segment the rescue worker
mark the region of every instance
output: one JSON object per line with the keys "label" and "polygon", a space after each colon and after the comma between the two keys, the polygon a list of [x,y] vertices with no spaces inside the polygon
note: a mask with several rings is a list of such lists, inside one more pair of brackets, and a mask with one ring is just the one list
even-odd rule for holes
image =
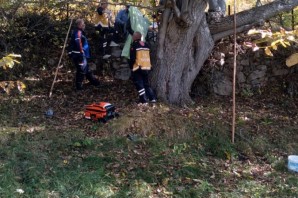
{"label": "rescue worker", "polygon": [[132,34],[133,36],[134,32],[138,32],[142,34],[142,41],[145,41],[146,36],[148,31],[149,25],[150,27],[150,22],[148,18],[144,16],[142,12],[136,7],[132,6],[130,6],[129,11],[129,20],[127,21],[126,28],[127,32],[129,33],[126,39],[125,44],[122,50],[121,56],[126,58],[129,59],[130,57],[130,51],[131,43],[133,42],[132,38]]}
{"label": "rescue worker", "polygon": [[118,30],[118,34],[119,36],[121,41],[125,39],[127,35],[126,25],[129,19],[129,9],[130,5],[126,5],[124,9],[120,10],[116,17],[115,24],[115,28],[117,32]]}
{"label": "rescue worker", "polygon": [[70,55],[77,70],[76,73],[76,88],[77,90],[81,90],[83,89],[83,85],[84,75],[89,80],[92,85],[99,86],[99,82],[93,75],[89,68],[88,64],[87,59],[90,58],[90,51],[86,36],[85,35],[84,28],[85,30],[85,24],[83,19],[77,19],[76,22],[76,28],[73,32],[71,37],[70,46]]}
{"label": "rescue worker", "polygon": [[97,12],[95,20],[95,26],[96,30],[98,30],[100,34],[99,37],[99,51],[101,56],[104,56],[104,59],[111,57],[106,53],[108,44],[112,47],[119,46],[116,42],[115,44],[116,38],[115,40],[116,33],[113,27],[112,13],[108,8],[108,4],[106,0],[102,0],[99,6],[96,11]]}
{"label": "rescue worker", "polygon": [[141,42],[142,35],[141,33],[136,31],[133,35],[133,43],[131,44],[130,55],[130,67],[132,71],[132,78],[138,92],[139,96],[139,103],[147,103],[148,101],[154,103],[156,102],[156,97],[154,93],[149,84],[148,76],[150,69],[151,71],[150,50],[148,44],[142,41]]}

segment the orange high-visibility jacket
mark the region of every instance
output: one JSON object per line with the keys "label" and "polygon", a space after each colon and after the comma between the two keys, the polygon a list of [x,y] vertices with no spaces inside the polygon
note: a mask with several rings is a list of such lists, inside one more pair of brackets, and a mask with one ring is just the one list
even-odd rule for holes
{"label": "orange high-visibility jacket", "polygon": [[108,14],[105,10],[104,11],[102,7],[98,7],[96,13],[95,11],[94,23],[96,27],[100,25],[100,26],[106,28],[104,27],[109,27],[109,21],[110,17],[111,17],[109,13]]}
{"label": "orange high-visibility jacket", "polygon": [[145,43],[139,40],[132,42],[132,44],[130,54],[130,66],[133,71],[135,71],[138,69],[146,70],[150,70],[152,66],[151,64],[150,57],[150,51],[149,46]]}

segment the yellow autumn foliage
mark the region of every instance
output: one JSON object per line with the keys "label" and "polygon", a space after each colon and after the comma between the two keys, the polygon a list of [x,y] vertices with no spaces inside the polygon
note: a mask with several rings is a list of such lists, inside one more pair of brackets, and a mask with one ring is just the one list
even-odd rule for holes
{"label": "yellow autumn foliage", "polygon": [[[25,91],[26,87],[26,86],[23,82],[19,81],[1,81],[0,84],[0,92],[1,90],[8,94],[10,94],[11,90],[16,89],[20,92],[22,93]],[[21,55],[15,54],[10,54],[0,59],[0,68],[2,68],[5,70],[8,68],[12,68],[15,64],[15,63],[19,64],[20,62],[15,59],[21,57]]]}
{"label": "yellow autumn foliage", "polygon": [[[252,42],[253,43],[247,42],[245,42],[244,45],[253,49],[254,52],[256,48],[257,49],[264,48],[265,54],[269,56],[273,56],[272,50],[278,50],[278,46],[281,46],[285,48],[291,46],[291,43],[297,43],[298,41],[298,30],[288,31],[282,28],[281,27],[279,32],[271,32],[271,30],[261,30],[253,29],[249,30],[247,34],[249,35],[260,34],[261,38]],[[298,53],[295,53],[286,59],[286,65],[289,67],[293,66],[297,64],[298,64]]]}
{"label": "yellow autumn foliage", "polygon": [[10,54],[6,56],[1,59],[0,60],[0,67],[4,68],[2,69],[12,68],[15,64],[16,63],[20,64],[18,63],[21,63],[15,59],[21,57],[21,55],[15,54]]}

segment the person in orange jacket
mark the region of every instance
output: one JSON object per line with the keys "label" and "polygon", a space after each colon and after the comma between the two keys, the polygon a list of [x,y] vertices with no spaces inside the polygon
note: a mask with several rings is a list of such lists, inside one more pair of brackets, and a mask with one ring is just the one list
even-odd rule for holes
{"label": "person in orange jacket", "polygon": [[152,67],[150,59],[150,50],[148,44],[142,41],[141,42],[142,34],[139,32],[134,32],[133,35],[133,43],[131,44],[130,55],[130,59],[129,64],[132,71],[132,78],[138,92],[139,96],[139,103],[145,103],[149,102],[154,103],[156,102],[156,97],[154,93],[149,84],[148,75],[151,68]]}
{"label": "person in orange jacket", "polygon": [[108,8],[108,3],[106,0],[102,0],[96,10],[95,25],[95,29],[100,32],[99,33],[99,50],[100,56],[103,56],[103,59],[109,58],[112,55],[107,54],[108,49],[107,51],[108,46],[112,47],[116,47],[119,46],[116,42],[117,38],[116,37],[116,32],[113,26],[114,24],[112,17],[112,13]]}

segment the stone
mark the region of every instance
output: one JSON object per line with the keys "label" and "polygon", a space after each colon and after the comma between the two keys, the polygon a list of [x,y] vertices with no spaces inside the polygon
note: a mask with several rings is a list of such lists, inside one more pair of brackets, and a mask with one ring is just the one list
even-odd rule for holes
{"label": "stone", "polygon": [[267,70],[267,66],[265,65],[258,65],[257,68],[259,70]]}
{"label": "stone", "polygon": [[257,71],[253,71],[248,77],[248,80],[250,81],[254,81],[252,80],[263,78],[266,74],[266,70],[255,70]]}
{"label": "stone", "polygon": [[129,68],[129,64],[123,63],[121,63],[120,66],[120,68]]}
{"label": "stone", "polygon": [[111,55],[114,57],[120,58],[121,56],[122,50],[120,49],[114,49],[116,50],[112,50]]}
{"label": "stone", "polygon": [[242,71],[243,70],[243,66],[241,65],[237,65],[237,71]]}
{"label": "stone", "polygon": [[285,69],[281,69],[273,68],[272,71],[274,76],[278,76],[287,75],[289,72],[289,70]]}
{"label": "stone", "polygon": [[255,79],[250,82],[253,88],[254,87],[261,85],[261,81],[259,79]]}
{"label": "stone", "polygon": [[127,63],[128,64],[129,63],[128,59],[127,59],[123,57],[121,59],[122,64],[123,63]]}
{"label": "stone", "polygon": [[240,83],[244,83],[246,80],[246,78],[243,72],[239,72],[237,75],[237,82]]}
{"label": "stone", "polygon": [[131,74],[131,70],[128,68],[120,68],[122,69],[118,69],[115,73],[115,76],[113,76],[117,79],[123,80],[127,80],[129,79]]}
{"label": "stone", "polygon": [[118,69],[120,68],[120,64],[122,63],[116,61],[112,63],[112,67],[117,70]]}
{"label": "stone", "polygon": [[249,66],[250,64],[250,60],[248,59],[245,59],[241,60],[240,64],[244,66]]}
{"label": "stone", "polygon": [[214,78],[213,90],[215,94],[226,96],[231,95],[232,91],[232,82],[229,77],[225,75],[221,72],[216,72]]}

